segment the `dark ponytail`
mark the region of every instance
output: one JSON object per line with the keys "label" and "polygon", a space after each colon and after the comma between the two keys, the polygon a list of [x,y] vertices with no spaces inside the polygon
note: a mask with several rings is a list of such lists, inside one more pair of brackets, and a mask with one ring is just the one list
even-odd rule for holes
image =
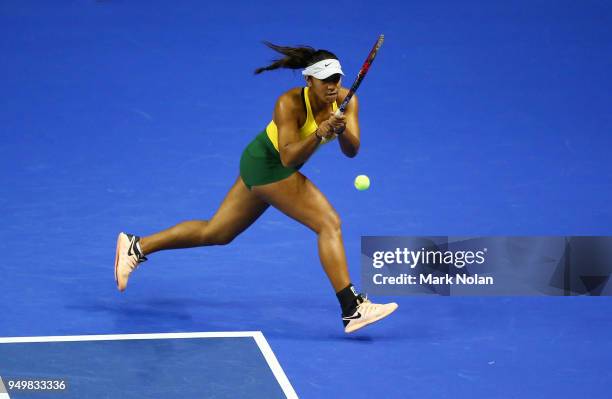
{"label": "dark ponytail", "polygon": [[263,72],[280,68],[297,69],[301,69],[325,59],[338,59],[337,56],[329,51],[321,49],[317,50],[309,46],[289,47],[276,45],[266,41],[262,42],[270,48],[279,53],[285,56],[282,58],[273,60],[273,63],[265,67],[260,67],[255,70],[255,74],[259,74]]}

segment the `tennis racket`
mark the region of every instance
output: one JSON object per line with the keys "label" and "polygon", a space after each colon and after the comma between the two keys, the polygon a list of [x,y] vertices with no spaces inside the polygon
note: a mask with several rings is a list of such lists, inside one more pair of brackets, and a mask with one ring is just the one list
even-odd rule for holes
{"label": "tennis racket", "polygon": [[336,115],[339,116],[344,112],[349,102],[356,91],[365,77],[368,71],[376,56],[378,51],[382,45],[384,40],[384,34],[381,34],[378,38],[372,49],[368,55],[359,72],[347,95],[341,104],[336,112]]}

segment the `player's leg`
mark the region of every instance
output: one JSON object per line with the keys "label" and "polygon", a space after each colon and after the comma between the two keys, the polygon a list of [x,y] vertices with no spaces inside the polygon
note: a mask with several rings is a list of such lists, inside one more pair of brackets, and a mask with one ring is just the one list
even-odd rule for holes
{"label": "player's leg", "polygon": [[352,332],[387,316],[397,308],[397,304],[391,303],[382,305],[373,303],[357,293],[351,283],[342,238],[340,218],[327,199],[310,180],[300,173],[296,172],[287,178],[277,182],[253,187],[253,192],[263,200],[299,222],[307,226],[317,234],[320,260],[340,302],[346,332]]}
{"label": "player's leg", "polygon": [[349,285],[350,281],[341,230],[341,222],[339,216],[327,199],[312,182],[301,173],[297,172],[289,177],[280,181],[269,184],[253,187],[252,191],[264,201],[278,209],[282,212],[313,230],[318,236],[318,246],[319,256],[324,269],[333,287],[337,292]]}
{"label": "player's leg", "polygon": [[210,220],[187,221],[150,236],[140,238],[129,234],[120,233],[117,242],[117,248],[115,262],[115,280],[120,291],[125,290],[130,275],[140,263],[146,260],[145,255],[164,249],[183,248],[210,245],[223,245],[228,243],[248,227],[270,206],[247,189],[247,188],[239,176],[217,211]]}
{"label": "player's leg", "polygon": [[185,221],[165,230],[140,239],[140,243],[144,256],[160,250],[215,245],[224,245],[229,243],[237,236],[252,224],[270,206],[247,189],[239,176],[211,220],[201,220]]}

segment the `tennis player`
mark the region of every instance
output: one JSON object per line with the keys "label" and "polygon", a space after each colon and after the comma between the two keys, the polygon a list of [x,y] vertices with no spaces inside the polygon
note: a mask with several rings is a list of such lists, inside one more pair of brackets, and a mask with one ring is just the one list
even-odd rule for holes
{"label": "tennis player", "polygon": [[151,254],[160,250],[228,244],[261,216],[270,205],[309,228],[317,235],[320,260],[340,303],[345,332],[349,333],[388,316],[399,306],[395,303],[376,304],[357,292],[351,281],[348,271],[339,216],[323,193],[299,170],[318,148],[337,139],[342,154],[350,158],[357,156],[360,144],[360,131],[358,117],[358,98],[354,96],[343,113],[336,114],[337,106],[349,92],[341,84],[341,78],[344,74],[337,56],[326,50],[309,47],[285,47],[266,42],[266,46],[283,55],[269,66],[256,69],[256,74],[281,68],[301,69],[307,86],[290,89],[278,98],[273,113],[273,120],[245,148],[240,161],[240,174],[211,220],[186,221],[152,235],[141,237],[120,232],[117,242],[115,265],[115,277],[118,289],[125,291],[131,273]]}

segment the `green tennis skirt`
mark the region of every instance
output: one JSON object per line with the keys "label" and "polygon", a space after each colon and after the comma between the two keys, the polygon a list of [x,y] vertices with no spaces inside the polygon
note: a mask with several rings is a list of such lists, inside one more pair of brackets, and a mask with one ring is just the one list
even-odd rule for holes
{"label": "green tennis skirt", "polygon": [[267,184],[282,180],[288,177],[302,167],[302,164],[295,167],[286,167],[282,165],[279,152],[277,151],[264,130],[256,136],[254,140],[246,147],[242,154],[240,162],[240,176],[249,190],[254,186]]}

